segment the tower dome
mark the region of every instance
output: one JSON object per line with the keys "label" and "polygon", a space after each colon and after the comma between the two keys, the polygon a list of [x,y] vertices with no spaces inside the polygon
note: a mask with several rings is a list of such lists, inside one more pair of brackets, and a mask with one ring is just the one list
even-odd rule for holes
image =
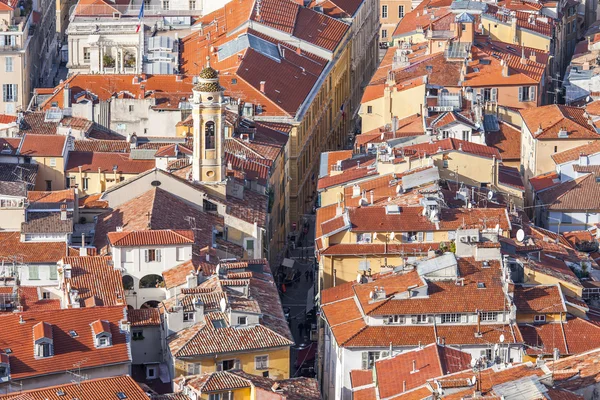
{"label": "tower dome", "polygon": [[193,91],[214,93],[223,91],[223,89],[219,83],[219,74],[215,69],[210,66],[210,57],[207,56],[207,63],[200,73],[198,77],[198,83],[193,87]]}

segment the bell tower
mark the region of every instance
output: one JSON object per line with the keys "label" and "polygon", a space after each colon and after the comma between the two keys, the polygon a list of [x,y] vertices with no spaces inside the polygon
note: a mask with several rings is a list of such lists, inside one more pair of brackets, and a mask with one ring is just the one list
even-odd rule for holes
{"label": "bell tower", "polygon": [[207,63],[200,73],[198,82],[193,88],[192,108],[193,120],[193,147],[192,176],[194,181],[205,183],[221,183],[226,180],[224,158],[224,138],[225,108],[223,92],[224,89],[220,86],[218,72],[210,66],[209,57],[207,57]]}

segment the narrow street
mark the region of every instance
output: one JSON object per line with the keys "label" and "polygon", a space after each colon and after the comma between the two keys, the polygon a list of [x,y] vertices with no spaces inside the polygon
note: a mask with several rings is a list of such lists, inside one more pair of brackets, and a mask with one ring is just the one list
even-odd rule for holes
{"label": "narrow street", "polygon": [[[289,310],[290,328],[296,344],[292,349],[290,359],[291,365],[290,376],[302,376],[310,373],[309,369],[314,366],[313,350],[307,348],[314,342],[313,349],[316,349],[316,341],[312,342],[310,338],[311,324],[315,324],[314,312],[307,319],[307,314],[314,304],[314,294],[317,290],[313,290],[314,280],[314,237],[315,233],[314,229],[315,215],[307,215],[306,218],[311,224],[299,247],[290,246],[289,258],[294,260],[294,269],[299,272],[299,278],[295,279],[293,283],[285,285],[285,293],[280,289],[281,300],[285,311]],[[309,301],[311,306],[306,307]],[[301,233],[302,227],[298,227]],[[298,236],[295,241],[298,243]]]}

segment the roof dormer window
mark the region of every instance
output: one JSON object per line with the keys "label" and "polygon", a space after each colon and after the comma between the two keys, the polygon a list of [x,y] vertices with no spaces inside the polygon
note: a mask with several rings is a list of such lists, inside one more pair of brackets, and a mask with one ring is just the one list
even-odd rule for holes
{"label": "roof dormer window", "polygon": [[52,325],[48,323],[44,322],[40,322],[33,326],[34,348],[34,354],[36,358],[45,358],[53,356],[53,338]]}
{"label": "roof dormer window", "polygon": [[112,335],[109,322],[104,320],[95,320],[91,325],[94,338],[95,345],[97,348],[108,347],[112,345]]}

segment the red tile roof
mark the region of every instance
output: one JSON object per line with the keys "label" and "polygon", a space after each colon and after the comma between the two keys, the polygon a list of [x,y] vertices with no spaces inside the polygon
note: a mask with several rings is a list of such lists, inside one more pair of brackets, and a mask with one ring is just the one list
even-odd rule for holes
{"label": "red tile roof", "polygon": [[66,283],[69,283],[71,288],[77,290],[81,307],[102,306],[116,306],[126,304],[122,281],[121,271],[114,268],[111,257],[107,256],[76,256],[72,257],[65,257],[63,260],[64,265],[71,265],[71,278],[65,278]]}
{"label": "red tile roof", "polygon": [[514,303],[517,308],[517,312],[526,314],[531,313],[547,314],[556,313],[563,313],[567,312],[564,301],[559,285],[548,286],[544,285],[528,286],[516,285],[514,288]]}
{"label": "red tile roof", "polygon": [[68,250],[66,243],[62,242],[21,242],[20,232],[5,232],[0,232],[0,260],[17,260],[24,263],[55,263],[64,257]]}
{"label": "red tile roof", "polygon": [[[520,110],[523,121],[535,139],[569,140],[592,139],[596,140],[600,139],[600,135],[595,130],[591,122],[584,109],[580,108],[554,104],[540,107],[531,108]],[[567,132],[567,138],[558,138],[559,131],[564,128]]]}
{"label": "red tile roof", "polygon": [[148,396],[144,390],[128,375],[97,379],[83,380],[81,382],[65,384],[38,389],[21,391],[10,394],[0,395],[0,399],[7,400],[56,400],[73,399],[77,398],[83,400],[106,400],[109,394],[116,399],[116,393],[122,392],[128,400],[148,400]]}
{"label": "red tile roof", "polygon": [[123,140],[74,140],[74,152],[116,152],[129,153],[131,145],[127,141]]}
{"label": "red tile roof", "polygon": [[82,172],[97,173],[99,170],[104,173],[113,173],[116,166],[117,168],[117,173],[128,174],[138,174],[149,170],[155,168],[155,160],[144,160],[130,159],[129,154],[117,153],[110,153],[70,152],[68,161],[65,170],[69,172],[79,172],[79,167],[81,167]]}
{"label": "red tile roof", "polygon": [[486,136],[486,142],[488,146],[491,146],[497,149],[503,161],[509,161],[520,160],[521,146],[521,129],[506,122],[499,121],[500,130],[496,132],[488,132]]}
{"label": "red tile roof", "polygon": [[560,184],[560,179],[558,174],[555,171],[543,174],[530,178],[529,181],[535,191],[538,192],[559,184]]}
{"label": "red tile roof", "polygon": [[361,166],[361,167],[350,169],[340,174],[327,176],[320,178],[318,182],[318,190],[322,190],[331,187],[336,186],[354,181],[370,176],[377,175],[377,170],[375,169],[368,168],[368,166]]}
{"label": "red tile roof", "polygon": [[26,134],[23,139],[20,150],[20,154],[24,156],[41,157],[62,157],[65,149],[66,141],[66,136],[58,135],[40,135]]}
{"label": "red tile roof", "polygon": [[149,326],[160,326],[161,322],[160,312],[159,312],[158,308],[146,308],[144,309],[131,309],[127,311],[128,319],[132,327]]}
{"label": "red tile roof", "polygon": [[[11,378],[16,380],[55,373],[62,373],[73,368],[74,360],[86,359],[86,363],[82,367],[82,374],[86,369],[100,367],[110,364],[131,363],[129,348],[126,334],[119,331],[119,323],[124,317],[124,307],[116,307],[78,308],[47,311],[27,312],[20,314],[13,314],[2,316],[3,327],[0,331],[0,348],[4,349],[9,348],[13,351],[10,355]],[[34,326],[40,322],[45,322],[52,325],[54,356],[47,358],[35,358],[32,337]],[[109,321],[112,335],[112,346],[100,348],[96,348],[90,324],[99,318]],[[74,330],[78,335],[73,337],[68,333]],[[18,322],[21,315],[24,323]]]}
{"label": "red tile roof", "polygon": [[351,370],[350,373],[351,386],[354,388],[362,386],[369,385],[373,383],[373,370]]}
{"label": "red tile roof", "polygon": [[75,196],[74,189],[64,189],[66,190],[50,191],[28,191],[27,196],[29,203],[53,203],[74,202]]}
{"label": "red tile roof", "polygon": [[135,247],[153,245],[173,245],[194,244],[194,232],[191,230],[168,230],[149,230],[135,231],[113,232],[108,233],[108,239],[111,246],[118,247]]}
{"label": "red tile roof", "polygon": [[353,232],[397,232],[455,230],[461,227],[470,228],[482,228],[484,218],[492,225],[499,224],[501,229],[509,230],[511,225],[505,208],[458,208],[454,209],[443,208],[440,213],[440,221],[437,226],[422,214],[423,207],[402,207],[399,214],[386,214],[386,207],[368,207],[350,208],[348,211]]}
{"label": "red tile roof", "polygon": [[33,286],[19,286],[17,290],[19,298],[19,305],[23,307],[23,311],[35,311],[56,310],[61,308],[60,299],[43,299],[41,295],[41,288]]}
{"label": "red tile roof", "polygon": [[380,398],[389,398],[402,392],[416,388],[424,384],[430,379],[470,369],[471,354],[433,343],[424,347],[425,348],[410,351],[385,360],[380,360],[375,363],[375,368],[377,376],[377,384]]}
{"label": "red tile roof", "polygon": [[600,153],[600,141],[591,141],[585,144],[562,152],[552,154],[551,156],[556,164],[561,164],[578,160],[580,155],[591,155],[595,154]]}
{"label": "red tile roof", "polygon": [[409,156],[416,157],[424,155],[430,156],[439,153],[440,148],[442,152],[453,151],[460,151],[482,157],[489,158],[495,157],[501,160],[501,156],[498,150],[494,148],[467,141],[451,138],[443,140],[431,143],[425,143],[408,146],[403,148],[405,156]]}
{"label": "red tile roof", "polygon": [[600,210],[600,182],[597,182],[596,174],[591,173],[570,181],[567,181],[539,193],[538,196],[543,202],[546,208],[550,210]]}
{"label": "red tile roof", "polygon": [[149,97],[160,99],[168,97],[173,94],[179,99],[187,95],[191,95],[193,85],[191,76],[186,76],[183,80],[179,81],[176,75],[146,75],[146,79],[139,83],[135,83],[136,75],[113,75],[91,74],[75,74],[56,87],[53,94],[39,106],[45,110],[51,107],[52,102],[57,102],[62,103],[65,84],[69,84],[71,92],[71,99],[73,103],[77,103],[77,97],[84,93],[88,92],[92,93],[97,97],[99,101],[105,101],[113,97],[123,93],[129,93],[136,99],[141,93],[140,85],[144,85],[144,98]]}

